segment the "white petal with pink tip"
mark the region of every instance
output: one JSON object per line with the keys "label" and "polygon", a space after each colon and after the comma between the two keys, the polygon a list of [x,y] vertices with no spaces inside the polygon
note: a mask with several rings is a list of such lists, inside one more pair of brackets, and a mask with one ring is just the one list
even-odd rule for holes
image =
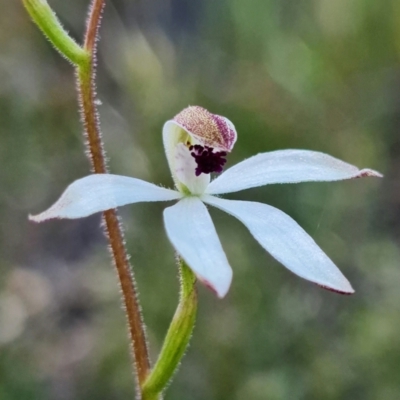
{"label": "white petal with pink tip", "polygon": [[206,195],[202,199],[207,203],[216,207],[230,214],[238,219],[246,226],[257,241],[275,258],[294,273],[303,278],[331,290],[346,294],[354,293],[353,288],[337,267],[319,247],[311,237],[291,218],[283,212],[271,206],[255,202],[226,200]]}
{"label": "white petal with pink tip", "polygon": [[41,214],[29,217],[32,221],[39,222],[56,218],[63,218],[74,219],[88,216],[92,214],[132,203],[142,202],[165,201],[178,199],[182,197],[179,192],[159,187],[153,184],[134,178],[109,174],[93,174],[75,181],[69,186],[55,204]]}
{"label": "white petal with pink tip", "polygon": [[225,254],[210,216],[205,206],[198,197],[187,197],[178,202],[177,204],[164,210],[164,219],[166,231],[169,239],[177,251],[187,264],[201,281],[215,291],[219,297],[224,297],[230,286],[232,278],[232,271]]}
{"label": "white petal with pink tip", "polygon": [[323,153],[305,150],[279,150],[275,151],[259,154],[243,161],[235,165],[224,172],[214,180],[210,184],[207,189],[207,193],[212,194],[221,194],[239,191],[268,184],[283,183],[294,183],[312,181],[335,181],[369,176],[382,177],[381,173],[368,169],[361,170],[354,166],[338,159]]}

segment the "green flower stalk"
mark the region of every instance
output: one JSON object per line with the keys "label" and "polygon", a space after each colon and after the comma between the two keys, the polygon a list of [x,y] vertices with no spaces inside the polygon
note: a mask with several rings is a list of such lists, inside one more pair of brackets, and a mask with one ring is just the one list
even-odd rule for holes
{"label": "green flower stalk", "polygon": [[158,359],[151,373],[145,382],[143,388],[143,396],[142,400],[153,400],[158,399],[159,394],[163,391],[171,379],[177,368],[188,346],[195,323],[197,311],[197,292],[195,286],[196,278],[194,274],[181,258],[178,256],[179,269],[180,273],[180,297],[179,304],[169,328],[162,348]]}
{"label": "green flower stalk", "polygon": [[48,4],[46,0],[22,0],[25,7],[32,19],[60,54],[67,59],[74,65],[81,65],[86,62],[87,62],[90,57],[89,53],[87,52],[72,39],[62,26],[58,18]]}

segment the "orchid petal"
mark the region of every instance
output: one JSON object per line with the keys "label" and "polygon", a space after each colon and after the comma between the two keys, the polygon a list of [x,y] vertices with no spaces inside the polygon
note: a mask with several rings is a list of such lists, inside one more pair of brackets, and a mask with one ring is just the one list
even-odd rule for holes
{"label": "orchid petal", "polygon": [[180,143],[185,143],[188,141],[189,137],[188,133],[180,126],[173,121],[168,121],[164,124],[162,133],[163,139],[163,143],[166,156],[171,173],[175,184],[178,189],[182,192],[182,187],[179,179],[176,174],[176,146]]}
{"label": "orchid petal", "polygon": [[230,287],[232,276],[232,271],[220,242],[213,223],[207,209],[198,197],[186,197],[173,206],[169,207],[164,210],[164,219],[166,231],[169,239],[179,254],[202,282],[215,291],[220,298],[224,297]]}
{"label": "orchid petal", "polygon": [[202,199],[207,203],[216,207],[230,214],[238,219],[246,226],[257,241],[275,258],[294,273],[325,288],[345,294],[355,293],[348,281],[334,264],[307,233],[291,218],[283,212],[271,206],[262,203],[242,201],[226,200],[206,195]]}
{"label": "orchid petal", "polygon": [[132,203],[175,200],[182,196],[179,192],[159,187],[153,184],[134,178],[109,174],[93,174],[75,181],[68,187],[56,203],[46,211],[36,216],[30,216],[30,219],[37,222],[55,218],[65,218],[72,219],[84,217],[92,214]]}
{"label": "orchid petal", "polygon": [[256,187],[268,184],[283,183],[294,183],[312,181],[333,181],[371,176],[382,177],[381,173],[368,169],[364,169],[360,170],[356,167],[326,154],[318,152],[303,150],[280,150],[271,152],[259,154],[235,165],[223,173],[210,183],[207,189],[207,193],[212,194],[220,194],[234,192],[249,188]]}

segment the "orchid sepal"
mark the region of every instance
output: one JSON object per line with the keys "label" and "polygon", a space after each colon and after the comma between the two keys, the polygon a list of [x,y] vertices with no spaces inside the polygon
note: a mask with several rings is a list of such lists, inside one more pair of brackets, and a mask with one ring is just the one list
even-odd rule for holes
{"label": "orchid sepal", "polygon": [[290,217],[285,213],[274,207],[262,203],[245,201],[227,200],[204,194],[202,201],[232,215],[243,223],[260,245],[284,266],[295,274],[324,288],[344,294],[353,294],[354,290],[349,282],[335,265],[308,234]]}
{"label": "orchid sepal", "polygon": [[251,188],[272,184],[294,183],[318,181],[322,182],[335,181],[365,177],[382,177],[383,175],[376,171],[369,169],[360,169],[343,161],[324,153],[307,150],[287,149],[258,154],[238,163],[225,171],[209,184],[206,193],[215,195],[235,192]]}
{"label": "orchid sepal", "polygon": [[182,197],[182,193],[168,189],[163,188],[139,179],[117,175],[109,174],[93,174],[77,180],[68,186],[57,202],[44,212],[37,215],[30,215],[29,219],[35,222],[42,222],[50,219],[61,218],[73,219],[85,217],[93,214],[99,212],[138,202],[168,201],[178,199]]}

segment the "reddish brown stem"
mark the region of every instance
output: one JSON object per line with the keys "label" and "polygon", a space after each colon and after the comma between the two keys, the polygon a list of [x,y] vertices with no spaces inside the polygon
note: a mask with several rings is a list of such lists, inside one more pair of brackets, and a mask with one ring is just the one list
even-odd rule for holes
{"label": "reddish brown stem", "polygon": [[[125,249],[123,232],[115,209],[104,212],[105,231],[108,237],[112,254],[120,283],[128,323],[137,378],[140,388],[144,382],[150,370],[150,365],[146,337],[136,290],[133,272]],[[98,32],[105,0],[93,0],[88,20],[84,43],[84,48],[89,54],[87,65],[80,65],[77,70],[77,77],[81,106],[81,112],[84,125],[88,152],[94,173],[107,173],[107,167],[101,137],[98,114],[95,101],[96,95],[94,82],[96,59],[96,45]],[[141,391],[138,386],[137,391]]]}

